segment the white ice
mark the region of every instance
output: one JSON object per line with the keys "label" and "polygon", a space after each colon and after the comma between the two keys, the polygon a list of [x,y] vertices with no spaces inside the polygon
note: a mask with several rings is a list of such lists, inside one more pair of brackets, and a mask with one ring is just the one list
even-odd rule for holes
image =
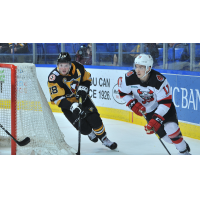
{"label": "white ice", "polygon": [[[81,155],[169,155],[159,140],[156,135],[147,135],[144,130],[145,127],[125,122],[103,118],[103,122],[107,133],[108,138],[112,141],[117,143],[119,152],[111,150],[102,145],[103,144],[99,141],[96,143],[91,142],[87,136],[81,134]],[[63,114],[59,113],[53,113],[61,130],[65,135],[66,142],[77,151],[78,145],[78,132],[68,121]],[[196,155],[200,155],[200,140],[194,139],[187,137],[183,137],[190,146],[191,150],[191,154]],[[173,156],[179,154],[174,145],[163,142]]]}
{"label": "white ice", "polygon": [[[87,136],[81,134],[81,155],[169,155],[159,140],[155,135],[147,135],[144,130],[143,126],[136,125],[129,123],[116,120],[102,118],[107,134],[108,138],[112,141],[118,143],[118,151],[114,150],[111,150],[106,147],[99,141],[96,143],[91,142]],[[57,122],[62,132],[64,133],[67,144],[77,150],[78,146],[78,132],[68,121],[62,113],[54,113]],[[184,138],[189,145],[191,149],[191,155],[200,155],[200,140],[190,138],[184,136]],[[173,156],[179,154],[174,145],[163,142],[169,151]],[[10,155],[10,148],[0,148],[0,155]]]}

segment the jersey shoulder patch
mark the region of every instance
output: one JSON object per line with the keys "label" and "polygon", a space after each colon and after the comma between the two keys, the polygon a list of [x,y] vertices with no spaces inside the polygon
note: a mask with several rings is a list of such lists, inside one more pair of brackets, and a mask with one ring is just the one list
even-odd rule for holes
{"label": "jersey shoulder patch", "polygon": [[165,80],[166,78],[166,77],[160,73],[152,69],[151,72],[149,83],[149,86],[151,86],[157,89],[158,91]]}
{"label": "jersey shoulder patch", "polygon": [[126,77],[129,77],[134,74],[134,71],[130,71],[126,73]]}
{"label": "jersey shoulder patch", "polygon": [[50,75],[48,80],[51,82],[55,80],[56,78],[57,77],[53,74]]}
{"label": "jersey shoulder patch", "polygon": [[59,72],[55,71],[57,70],[55,69],[52,71],[51,72],[48,77],[48,81],[50,82],[54,82],[56,79],[56,77],[60,75]]}
{"label": "jersey shoulder patch", "polygon": [[158,73],[156,76],[158,81],[162,82],[166,79],[161,75],[158,75]]}

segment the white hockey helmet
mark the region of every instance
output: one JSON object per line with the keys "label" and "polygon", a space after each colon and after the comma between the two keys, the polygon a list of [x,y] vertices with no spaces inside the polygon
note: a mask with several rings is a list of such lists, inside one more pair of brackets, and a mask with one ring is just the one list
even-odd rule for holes
{"label": "white hockey helmet", "polygon": [[135,68],[135,64],[137,64],[146,66],[146,70],[148,70],[148,67],[151,67],[152,69],[153,65],[153,59],[151,55],[147,54],[142,54],[138,55],[135,59],[134,66]]}

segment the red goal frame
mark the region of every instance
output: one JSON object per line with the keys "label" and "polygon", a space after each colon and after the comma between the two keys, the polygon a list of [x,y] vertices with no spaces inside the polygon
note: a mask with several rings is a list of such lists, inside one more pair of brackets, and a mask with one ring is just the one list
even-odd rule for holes
{"label": "red goal frame", "polygon": [[[17,70],[17,66],[16,66],[12,64],[0,64],[0,68],[7,68],[11,69],[11,135],[15,138],[17,139],[17,74],[16,76]],[[11,141],[11,155],[16,155],[16,144],[12,138]]]}

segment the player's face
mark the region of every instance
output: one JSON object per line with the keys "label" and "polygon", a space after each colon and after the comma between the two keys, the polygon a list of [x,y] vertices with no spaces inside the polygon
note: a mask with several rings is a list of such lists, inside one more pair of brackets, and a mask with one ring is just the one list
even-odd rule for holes
{"label": "player's face", "polygon": [[67,75],[65,74],[69,73],[71,66],[69,63],[58,63],[59,71],[62,75]]}
{"label": "player's face", "polygon": [[138,78],[142,78],[145,74],[146,66],[137,64],[135,66],[135,70]]}

